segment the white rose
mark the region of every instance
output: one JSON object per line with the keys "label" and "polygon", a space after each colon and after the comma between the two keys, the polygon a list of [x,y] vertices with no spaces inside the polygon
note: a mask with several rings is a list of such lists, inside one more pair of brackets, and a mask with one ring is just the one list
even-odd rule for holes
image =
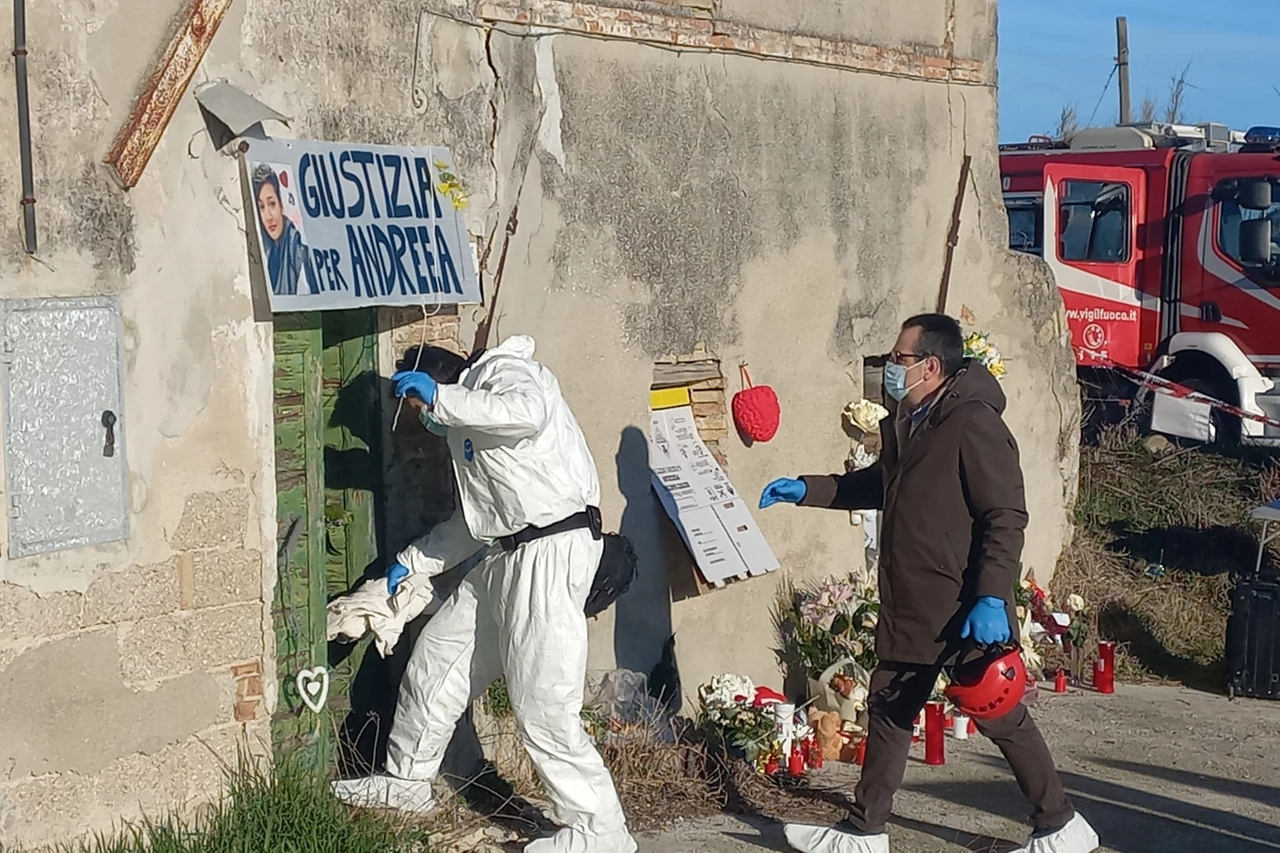
{"label": "white rose", "polygon": [[878,455],[870,453],[860,444],[855,446],[852,456],[852,469],[855,471],[863,470],[870,467],[877,461]]}
{"label": "white rose", "polygon": [[1071,594],[1068,598],[1068,609],[1073,613],[1079,613],[1085,609],[1085,602],[1081,595],[1075,594]]}
{"label": "white rose", "polygon": [[888,415],[888,411],[882,406],[872,401],[866,399],[862,399],[856,402],[851,403],[844,409],[844,416],[855,426],[865,433],[874,432],[881,420]]}

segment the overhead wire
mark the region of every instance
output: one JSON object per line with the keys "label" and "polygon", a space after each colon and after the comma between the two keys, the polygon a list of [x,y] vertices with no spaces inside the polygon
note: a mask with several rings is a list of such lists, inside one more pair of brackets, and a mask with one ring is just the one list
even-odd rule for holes
{"label": "overhead wire", "polygon": [[1115,63],[1113,66],[1097,102],[1086,125],[1093,126],[1093,121],[1109,89],[1111,82],[1114,78],[1118,70],[1119,64]]}

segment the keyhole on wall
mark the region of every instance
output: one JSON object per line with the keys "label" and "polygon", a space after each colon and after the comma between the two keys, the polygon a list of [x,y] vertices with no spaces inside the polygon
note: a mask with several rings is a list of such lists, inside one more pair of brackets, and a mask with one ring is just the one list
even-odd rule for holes
{"label": "keyhole on wall", "polygon": [[101,422],[106,431],[103,452],[104,457],[113,457],[115,452],[115,438],[114,427],[117,421],[116,415],[111,410],[107,410],[102,413]]}

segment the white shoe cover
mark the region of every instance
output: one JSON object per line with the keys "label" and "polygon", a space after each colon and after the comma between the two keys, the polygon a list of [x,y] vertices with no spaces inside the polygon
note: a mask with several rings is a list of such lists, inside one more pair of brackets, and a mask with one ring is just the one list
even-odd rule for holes
{"label": "white shoe cover", "polygon": [[789,845],[802,853],[889,853],[889,839],[887,834],[867,835],[856,835],[833,828],[795,824],[789,824],[784,827],[784,835]]}
{"label": "white shoe cover", "polygon": [[391,809],[420,814],[430,811],[434,805],[434,796],[430,781],[406,780],[388,775],[377,775],[367,777],[331,782],[331,790],[335,798],[354,807],[372,809]]}
{"label": "white shoe cover", "polygon": [[1050,835],[1033,839],[1025,846],[1019,849],[1014,853],[1092,853],[1100,848],[1099,836],[1082,816],[1077,813],[1065,827]]}
{"label": "white shoe cover", "polygon": [[599,835],[590,835],[573,828],[563,828],[550,837],[531,841],[524,847],[524,853],[636,853],[638,845],[626,829]]}

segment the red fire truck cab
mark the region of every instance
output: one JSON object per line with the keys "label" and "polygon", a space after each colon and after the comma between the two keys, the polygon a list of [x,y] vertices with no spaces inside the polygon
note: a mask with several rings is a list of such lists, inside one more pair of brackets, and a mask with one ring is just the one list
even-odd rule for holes
{"label": "red fire truck cab", "polygon": [[[1255,128],[1244,134],[1228,134],[1222,125],[1182,126],[1152,125],[1082,130],[1065,143],[1046,140],[1001,147],[1000,162],[1012,249],[1042,256],[1053,271],[1063,299],[1082,381],[1111,399],[1131,397],[1137,387],[1109,368],[1113,364],[1154,373],[1252,413],[1280,419],[1280,244],[1280,128]],[[1215,410],[1204,434],[1152,427],[1194,438],[1280,446],[1280,428]]]}

